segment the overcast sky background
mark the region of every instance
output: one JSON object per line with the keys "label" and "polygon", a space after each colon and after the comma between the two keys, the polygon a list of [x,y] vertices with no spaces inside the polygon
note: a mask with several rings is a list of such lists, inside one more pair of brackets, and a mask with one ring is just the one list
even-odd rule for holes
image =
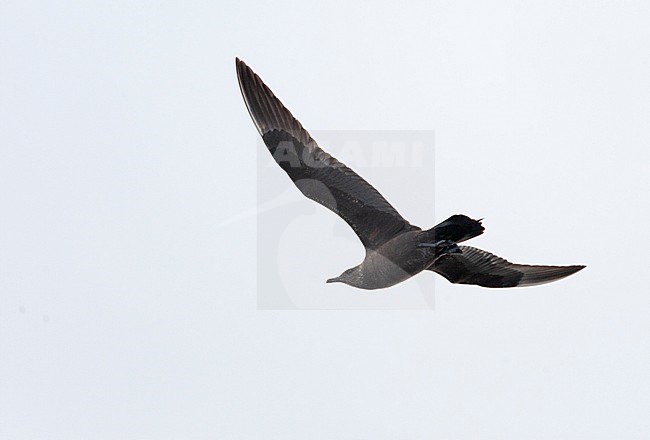
{"label": "overcast sky background", "polygon": [[[367,2],[333,1],[318,7],[299,2],[1,2],[0,11],[0,439],[307,439],[646,438],[650,435],[650,298],[647,254],[650,180],[650,12],[647,2]],[[501,291],[454,285],[424,273],[436,295],[435,310],[396,311],[257,311],[255,216],[222,226],[232,215],[256,208],[258,138],[238,91],[233,57],[242,57],[265,79],[306,127],[315,130],[434,130],[436,134],[435,219],[410,199],[408,184],[370,169],[363,172],[409,220],[427,227],[457,212],[485,219],[486,233],[472,243],[515,261],[554,264],[586,264],[589,268],[561,282],[533,288]],[[322,271],[309,280],[324,289],[324,280],[359,262],[359,247],[329,248],[330,236],[304,235],[298,227],[283,248],[305,252],[306,238],[322,251]],[[343,286],[329,286],[340,295],[372,295]],[[328,223],[333,215],[321,208],[312,215]],[[291,184],[279,173],[280,190]],[[343,150],[327,145],[335,156]]]}

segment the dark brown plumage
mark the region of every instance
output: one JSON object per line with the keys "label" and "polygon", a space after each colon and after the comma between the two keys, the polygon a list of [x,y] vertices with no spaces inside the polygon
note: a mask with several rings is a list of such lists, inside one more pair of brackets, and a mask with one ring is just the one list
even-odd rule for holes
{"label": "dark brown plumage", "polygon": [[484,229],[480,222],[463,215],[455,215],[427,231],[408,223],[376,189],[349,168],[321,149],[309,134],[258,76],[243,61],[236,59],[237,74],[242,95],[255,126],[275,160],[304,195],[336,213],[351,226],[366,249],[366,256],[363,262],[327,282],[341,282],[364,289],[388,288],[426,269],[437,272],[453,283],[472,284],[488,287],[504,287],[527,286],[551,282],[575,273],[585,266],[535,266],[514,264],[482,250],[457,244],[481,234]]}

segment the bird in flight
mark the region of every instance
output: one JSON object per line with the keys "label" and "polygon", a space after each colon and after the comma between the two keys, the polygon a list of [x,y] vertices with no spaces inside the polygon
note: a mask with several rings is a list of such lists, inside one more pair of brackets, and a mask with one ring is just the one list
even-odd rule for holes
{"label": "bird in flight", "polygon": [[365,258],[360,264],[344,271],[340,276],[328,279],[327,283],[341,282],[358,288],[372,290],[393,286],[425,270],[436,272],[452,283],[498,288],[538,285],[558,280],[573,274],[586,267],[581,265],[551,266],[515,264],[490,253],[473,247],[458,244],[483,233],[484,229],[480,220],[474,220],[464,215],[454,215],[430,229],[424,230],[407,222],[377,190],[352,170],[320,148],[308,133],[252,69],[237,57],[236,62],[237,76],[242,95],[253,122],[272,156],[301,192],[307,197],[336,213],[353,229],[366,250]]}

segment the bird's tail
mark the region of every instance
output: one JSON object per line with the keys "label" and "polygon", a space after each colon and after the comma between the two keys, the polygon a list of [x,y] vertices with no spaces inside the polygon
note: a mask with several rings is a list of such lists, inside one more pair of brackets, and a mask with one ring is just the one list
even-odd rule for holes
{"label": "bird's tail", "polygon": [[463,215],[454,215],[437,225],[427,231],[431,236],[431,240],[449,240],[458,243],[475,237],[482,234],[484,232],[484,228],[481,223],[481,220],[475,220]]}

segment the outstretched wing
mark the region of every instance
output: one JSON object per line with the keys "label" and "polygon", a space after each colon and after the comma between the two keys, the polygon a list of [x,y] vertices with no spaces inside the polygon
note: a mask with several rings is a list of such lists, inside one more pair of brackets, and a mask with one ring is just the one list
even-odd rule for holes
{"label": "outstretched wing", "polygon": [[350,225],[366,248],[376,248],[402,232],[418,228],[411,225],[390,205],[378,191],[352,170],[321,149],[308,133],[257,75],[242,61],[236,58],[236,67],[240,88],[246,105],[254,123],[273,157],[304,195],[336,213]]}
{"label": "outstretched wing", "polygon": [[470,246],[458,246],[463,253],[445,254],[435,260],[433,264],[429,269],[438,273],[443,276],[452,283],[477,285],[485,287],[497,288],[540,285],[561,279],[579,271],[585,267],[580,265],[564,266],[548,266],[515,264],[488,252]]}

